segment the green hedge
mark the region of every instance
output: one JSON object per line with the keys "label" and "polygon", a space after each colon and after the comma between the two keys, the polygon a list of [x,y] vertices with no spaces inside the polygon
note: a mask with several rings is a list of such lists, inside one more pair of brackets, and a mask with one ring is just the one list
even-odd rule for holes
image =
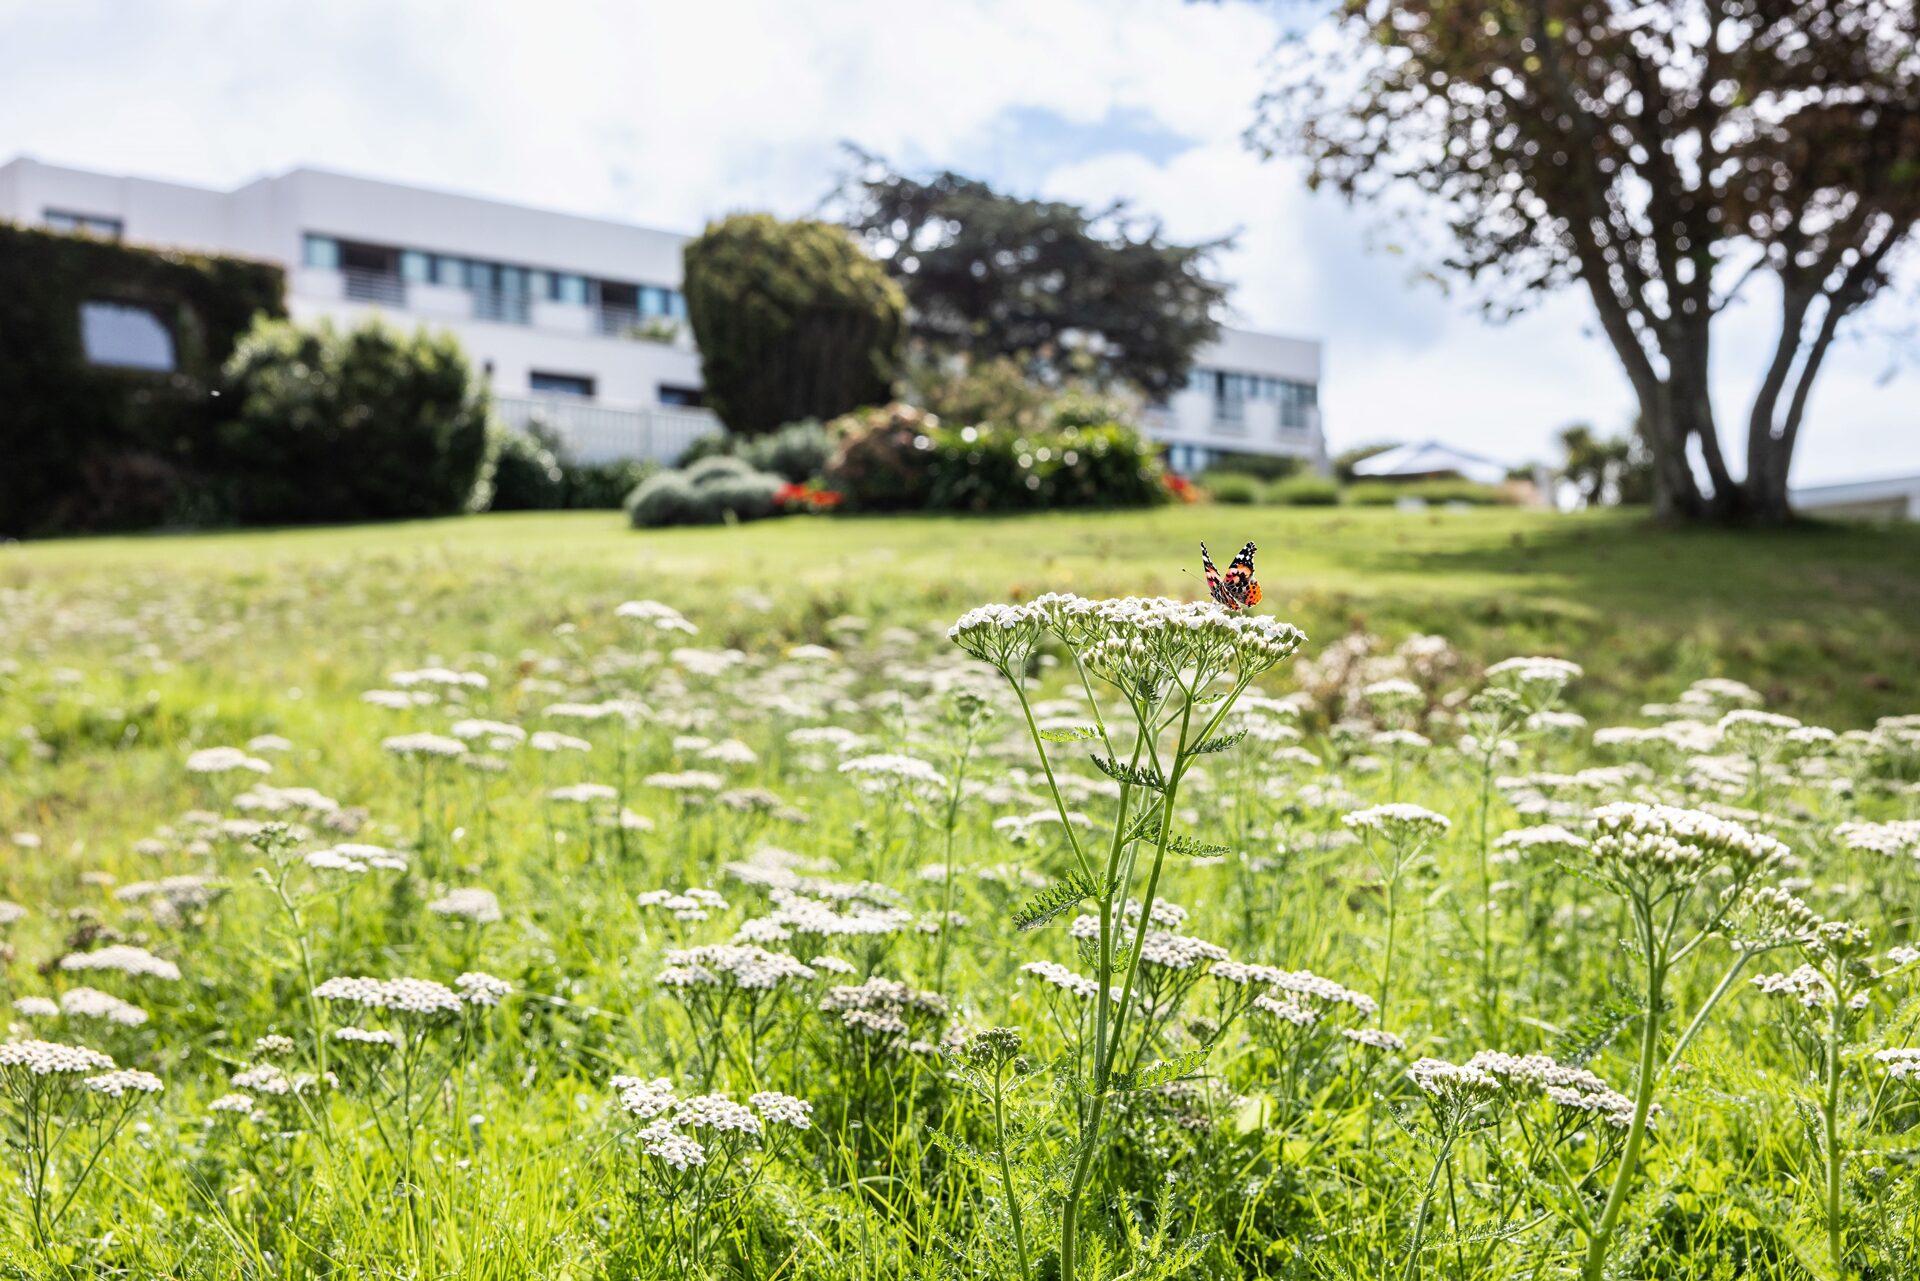
{"label": "green hedge", "polygon": [[251,330],[228,363],[234,417],[220,425],[220,469],[234,514],[244,521],[264,523],[345,522],[449,515],[468,510],[480,497],[486,455],[490,400],[457,339],[448,332],[398,329],[375,318],[344,330],[325,320],[311,326],[265,321]]}
{"label": "green hedge", "polygon": [[[203,475],[214,433],[227,408],[217,396],[223,364],[257,315],[284,316],[284,272],[273,264],[144,248],[0,223],[0,458],[0,534],[15,536],[219,519]],[[168,373],[90,365],[82,344],[81,305],[89,300],[133,304],[151,311],[168,331],[175,349],[175,371]]]}
{"label": "green hedge", "polygon": [[1168,500],[1164,475],[1152,444],[1131,428],[1111,422],[1028,431],[990,426],[953,428],[911,407],[894,405],[847,416],[832,425],[841,437],[840,447],[825,469],[826,485],[843,494],[849,510],[871,511],[924,509],[957,512],[986,512],[1147,506]]}
{"label": "green hedge", "polygon": [[1510,503],[1512,499],[1499,488],[1463,480],[1431,480],[1426,481],[1398,482],[1377,481],[1356,483],[1346,490],[1345,502],[1358,506],[1392,506],[1404,499],[1415,499],[1430,505],[1463,504],[1479,506]]}

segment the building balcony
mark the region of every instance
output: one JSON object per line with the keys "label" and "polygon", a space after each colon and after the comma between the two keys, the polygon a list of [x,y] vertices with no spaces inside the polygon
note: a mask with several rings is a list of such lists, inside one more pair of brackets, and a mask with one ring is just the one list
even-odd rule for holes
{"label": "building balcony", "polygon": [[395,273],[348,268],[340,272],[341,297],[349,301],[366,303],[403,310],[408,306],[408,293],[406,281]]}

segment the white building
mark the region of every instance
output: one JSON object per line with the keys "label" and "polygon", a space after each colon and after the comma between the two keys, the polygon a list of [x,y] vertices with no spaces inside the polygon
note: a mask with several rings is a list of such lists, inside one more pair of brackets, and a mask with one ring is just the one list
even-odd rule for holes
{"label": "white building", "polygon": [[[521,423],[537,413],[566,433],[583,458],[637,455],[670,459],[716,423],[700,405],[699,359],[686,329],[681,279],[685,235],[306,168],[250,182],[230,191],[84,171],[22,158],[0,165],[0,219],[151,244],[249,256],[282,264],[288,271],[288,308],[297,319],[331,316],[350,322],[373,311],[453,331],[490,381],[502,416]],[[1148,412],[1148,430],[1169,444],[1174,469],[1194,472],[1225,452],[1294,456],[1324,469],[1326,454],[1318,411],[1319,343],[1229,329],[1200,354],[1189,387]]]}
{"label": "white building", "polygon": [[1875,521],[1920,521],[1920,474],[1877,478],[1851,482],[1792,487],[1789,494],[1790,506],[1798,513],[1832,519]]}

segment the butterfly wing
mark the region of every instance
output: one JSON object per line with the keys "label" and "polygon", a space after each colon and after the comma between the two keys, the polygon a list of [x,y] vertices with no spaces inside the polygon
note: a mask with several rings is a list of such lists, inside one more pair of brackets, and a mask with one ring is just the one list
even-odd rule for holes
{"label": "butterfly wing", "polygon": [[1255,544],[1249,540],[1232,561],[1223,576],[1222,590],[1226,597],[1221,601],[1231,609],[1249,608],[1261,600],[1261,590],[1255,577],[1254,564]]}
{"label": "butterfly wing", "polygon": [[1223,581],[1222,575],[1211,558],[1204,541],[1201,545],[1204,573],[1212,598],[1218,603],[1229,608],[1234,608]]}

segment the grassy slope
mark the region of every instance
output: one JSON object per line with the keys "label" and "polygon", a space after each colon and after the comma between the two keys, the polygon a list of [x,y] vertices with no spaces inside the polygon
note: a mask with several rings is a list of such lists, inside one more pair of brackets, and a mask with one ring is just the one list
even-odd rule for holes
{"label": "grassy slope", "polygon": [[[342,631],[402,600],[417,635],[457,621],[464,642],[525,643],[611,600],[651,594],[681,605],[732,644],[765,645],[770,631],[804,639],[833,614],[862,611],[888,622],[945,619],[971,603],[1054,591],[1196,594],[1198,540],[1208,537],[1218,549],[1256,538],[1270,609],[1305,626],[1318,641],[1359,626],[1394,637],[1415,630],[1443,632],[1479,660],[1534,648],[1580,658],[1594,673],[1585,695],[1597,709],[1715,671],[1755,682],[1780,706],[1845,728],[1920,702],[1920,528],[1824,528],[1765,534],[1657,530],[1613,513],[1321,511],[1210,507],[1155,512],[979,520],[947,518],[783,521],[753,527],[630,533],[613,514],[540,514],[302,531],[58,542],[9,549],[0,558],[0,586],[33,588],[42,601],[172,587],[191,600],[217,600],[233,592],[266,599],[305,581]],[[250,639],[265,658],[315,641],[312,624],[256,629]],[[771,619],[737,604],[742,589],[772,598]]]}

